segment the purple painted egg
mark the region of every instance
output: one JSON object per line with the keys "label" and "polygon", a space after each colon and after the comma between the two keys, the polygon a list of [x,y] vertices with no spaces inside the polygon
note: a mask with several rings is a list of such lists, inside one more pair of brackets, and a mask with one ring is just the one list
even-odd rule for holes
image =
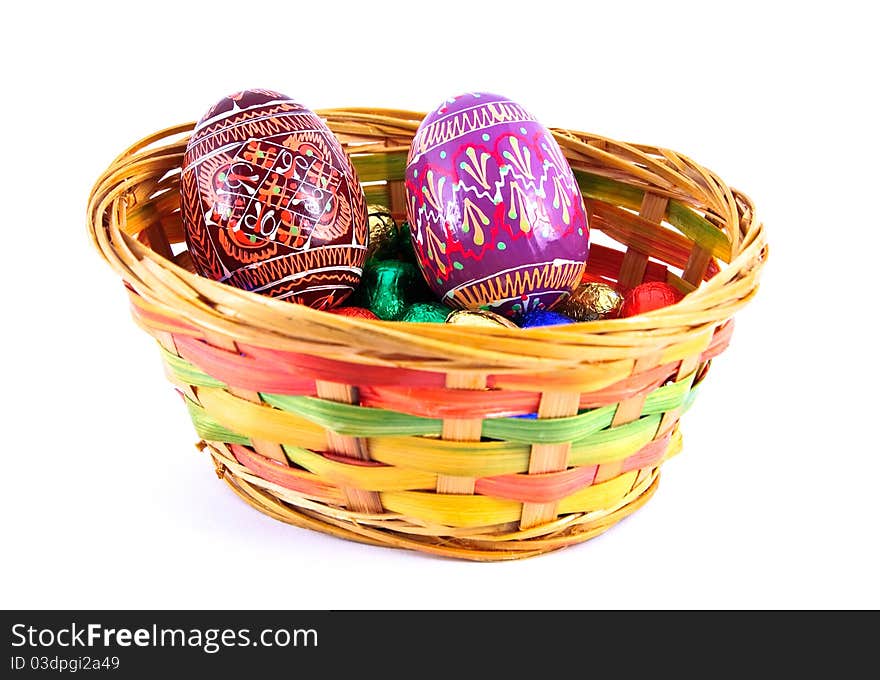
{"label": "purple painted egg", "polygon": [[181,177],[181,211],[187,245],[195,268],[201,275],[254,292],[323,309],[333,307],[350,295],[360,281],[368,240],[366,202],[355,171],[336,137],[316,114],[283,94],[267,90],[246,90],[222,99],[199,120],[186,148]]}
{"label": "purple painted egg", "polygon": [[467,309],[488,309],[513,318],[538,309],[547,309],[581,283],[589,245],[589,227],[581,193],[568,163],[552,134],[520,105],[496,94],[468,93],[450,99],[428,114],[417,130],[410,149],[405,176],[406,198],[414,250],[426,282],[447,305]]}

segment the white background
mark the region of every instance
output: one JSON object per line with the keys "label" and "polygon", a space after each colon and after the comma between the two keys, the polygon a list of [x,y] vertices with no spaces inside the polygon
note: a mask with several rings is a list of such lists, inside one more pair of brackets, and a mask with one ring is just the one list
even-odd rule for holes
{"label": "white background", "polygon": [[[863,2],[807,3],[487,3],[428,0],[383,8],[381,3],[210,2],[192,10],[189,3],[12,3],[5,8],[2,54],[2,338],[2,544],[0,606],[7,608],[740,608],[879,607],[878,562],[877,322],[878,178],[877,39]],[[450,94],[471,89],[503,92],[532,110],[542,122],[675,149],[693,157],[754,198],[772,250],[758,298],[738,318],[732,345],[715,363],[697,401],[683,421],[685,451],[666,465],[658,493],[643,509],[598,539],[556,553],[516,563],[473,564],[360,545],[276,523],[242,503],[216,478],[207,456],[196,453],[188,415],[163,375],[155,343],[132,323],[120,281],[90,247],[83,218],[90,184],[121,149],[150,132],[195,118],[225,93],[252,86],[279,89],[311,107],[366,105],[426,110]]]}

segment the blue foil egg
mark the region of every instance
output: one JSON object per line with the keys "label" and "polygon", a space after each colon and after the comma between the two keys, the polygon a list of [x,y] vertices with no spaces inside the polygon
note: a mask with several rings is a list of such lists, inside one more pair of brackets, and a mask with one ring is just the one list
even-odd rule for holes
{"label": "blue foil egg", "polygon": [[552,311],[539,309],[526,314],[523,318],[521,327],[526,328],[567,324],[573,323],[572,319],[560,313]]}

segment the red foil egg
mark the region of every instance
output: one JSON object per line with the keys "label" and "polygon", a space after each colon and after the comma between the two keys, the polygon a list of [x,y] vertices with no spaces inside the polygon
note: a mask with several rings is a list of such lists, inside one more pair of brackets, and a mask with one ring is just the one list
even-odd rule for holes
{"label": "red foil egg", "polygon": [[331,313],[343,316],[367,319],[378,320],[378,317],[371,310],[360,307],[350,306],[352,307],[341,307],[331,310]]}
{"label": "red foil egg", "polygon": [[682,299],[683,295],[675,288],[664,282],[655,281],[640,284],[628,291],[625,296],[620,308],[619,317],[629,317],[648,312],[676,303]]}
{"label": "red foil egg", "polygon": [[181,209],[187,246],[198,274],[247,290],[325,310],[346,299],[360,282],[368,238],[366,202],[354,168],[335,136],[316,114],[286,96],[269,90],[246,90],[221,99],[198,122],[186,149],[181,178]]}

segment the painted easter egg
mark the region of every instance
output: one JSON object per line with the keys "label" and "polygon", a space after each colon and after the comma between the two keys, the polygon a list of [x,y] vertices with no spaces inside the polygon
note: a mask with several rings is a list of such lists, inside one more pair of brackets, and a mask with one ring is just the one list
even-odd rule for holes
{"label": "painted easter egg", "polygon": [[425,117],[417,131],[410,148],[405,177],[406,198],[414,251],[425,279],[435,293],[451,306],[470,310],[487,309],[513,318],[535,309],[547,309],[575,288],[582,278],[589,246],[589,227],[582,196],[566,158],[550,132],[519,104],[496,94],[469,93],[449,99]]}
{"label": "painted easter egg", "polygon": [[323,309],[330,308],[344,300],[360,282],[368,239],[366,202],[355,171],[336,137],[316,114],[283,94],[267,90],[246,90],[221,99],[198,121],[186,149],[181,178],[181,207],[185,236],[195,269],[199,274],[243,289]]}

